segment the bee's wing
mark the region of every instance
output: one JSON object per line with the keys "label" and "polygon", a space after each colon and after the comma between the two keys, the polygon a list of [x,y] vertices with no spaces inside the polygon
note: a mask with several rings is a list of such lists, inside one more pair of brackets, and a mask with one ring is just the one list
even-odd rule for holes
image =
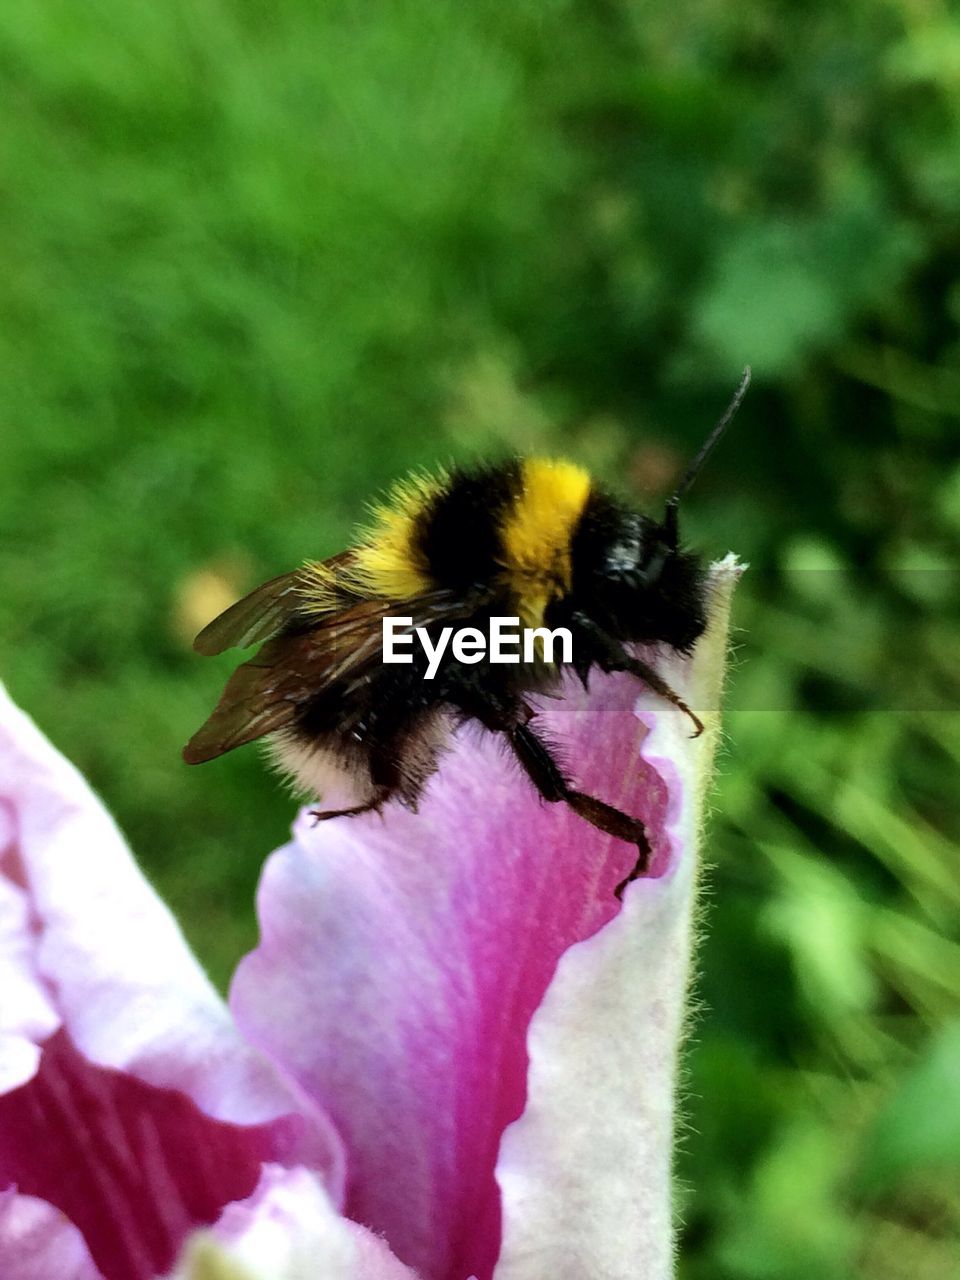
{"label": "bee's wing", "polygon": [[254,658],[240,666],[231,677],[214,712],[184,748],[183,757],[189,764],[202,763],[293,723],[302,705],[336,685],[362,678],[382,661],[382,620],[389,615],[411,617],[413,628],[464,617],[464,599],[443,590],[405,601],[368,600],[316,621],[309,629],[277,636],[267,642]]}
{"label": "bee's wing", "polygon": [[[277,577],[259,586],[229,607],[203,628],[194,640],[193,646],[196,651],[207,656],[218,654],[231,647],[245,648],[274,636],[295,617],[303,603],[300,589],[303,579],[300,571],[296,570]],[[346,551],[324,562],[329,567],[341,567],[353,553]]]}

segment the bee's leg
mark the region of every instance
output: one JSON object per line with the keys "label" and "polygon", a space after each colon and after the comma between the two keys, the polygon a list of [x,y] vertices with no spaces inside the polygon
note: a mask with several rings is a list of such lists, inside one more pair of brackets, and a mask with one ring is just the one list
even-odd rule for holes
{"label": "bee's leg", "polygon": [[573,789],[567,783],[549,747],[524,723],[503,728],[517,759],[543,798],[550,803],[564,802],[579,815],[603,832],[637,846],[639,856],[631,873],[616,887],[615,894],[619,900],[627,883],[646,872],[651,852],[644,824],[599,799]]}
{"label": "bee's leg", "polygon": [[379,812],[383,805],[391,797],[392,789],[388,787],[382,787],[377,789],[368,801],[351,807],[334,810],[310,810],[309,812],[315,823],[341,817],[350,817],[373,811]]}
{"label": "bee's leg", "polygon": [[383,742],[370,745],[369,758],[370,780],[373,788],[370,798],[365,802],[351,807],[335,810],[311,810],[310,814],[316,823],[339,817],[351,817],[370,812],[380,812],[382,808],[398,791],[401,781],[396,754]]}
{"label": "bee's leg", "polygon": [[593,657],[602,670],[609,672],[623,671],[643,680],[652,691],[667,700],[688,716],[694,726],[693,738],[700,736],[704,728],[703,723],[682,698],[645,662],[625,652],[621,644],[583,614],[578,613],[573,616],[575,624],[593,650]]}
{"label": "bee's leg", "polygon": [[612,670],[623,670],[643,680],[651,690],[674,705],[690,719],[694,727],[694,732],[691,736],[695,738],[700,736],[704,729],[703,722],[687,704],[646,662],[624,654],[623,665],[610,668]]}

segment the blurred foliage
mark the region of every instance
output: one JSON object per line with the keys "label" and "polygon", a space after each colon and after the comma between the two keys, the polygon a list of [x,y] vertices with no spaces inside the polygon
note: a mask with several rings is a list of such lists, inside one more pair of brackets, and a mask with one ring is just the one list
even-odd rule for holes
{"label": "blurred foliage", "polygon": [[0,11],[5,123],[0,138],[0,666],[14,693],[99,788],[220,983],[255,937],[252,895],[263,852],[284,840],[290,805],[251,751],[192,772],[177,757],[232,665],[193,658],[187,637],[237,592],[302,560],[340,549],[364,500],[407,467],[514,447],[564,450],[650,502],[660,499],[751,361],[756,384],[736,426],[686,506],[687,537],[712,553],[735,549],[753,565],[738,600],[741,634],[713,828],[714,868],[702,959],[703,1012],[689,1056],[689,1126],[681,1155],[685,1280],[944,1280],[960,1268],[960,878],[958,874],[960,418],[960,17],[939,0],[824,3],[586,0],[421,0],[376,7],[300,0],[174,0],[152,7],[50,0]]}

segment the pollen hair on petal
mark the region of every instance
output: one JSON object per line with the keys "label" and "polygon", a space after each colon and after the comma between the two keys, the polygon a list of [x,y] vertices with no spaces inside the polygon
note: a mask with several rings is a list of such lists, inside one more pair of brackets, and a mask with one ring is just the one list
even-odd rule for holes
{"label": "pollen hair on petal", "polygon": [[225,1251],[212,1236],[206,1233],[198,1233],[188,1245],[182,1264],[171,1280],[259,1280],[247,1268],[238,1262]]}

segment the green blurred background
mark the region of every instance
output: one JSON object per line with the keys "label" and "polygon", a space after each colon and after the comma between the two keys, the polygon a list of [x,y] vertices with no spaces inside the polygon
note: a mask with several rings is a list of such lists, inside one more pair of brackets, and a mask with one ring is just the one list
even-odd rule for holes
{"label": "green blurred background", "polygon": [[365,500],[408,467],[513,448],[565,451],[655,507],[751,362],[756,380],[743,414],[686,505],[687,538],[712,555],[734,549],[753,565],[737,598],[738,652],[712,834],[713,871],[700,985],[704,1006],[689,1053],[689,1123],[682,1150],[684,1280],[941,1280],[960,1273],[960,875],[957,871],[960,643],[956,550],[960,519],[960,17],[937,0],[767,2],[576,0],[308,4],[308,0],[171,0],[151,6],[48,0],[0,10],[0,403],[0,668],[13,693],[100,790],[219,983],[255,937],[252,895],[263,853],[285,840],[292,806],[250,750],[195,772],[180,764],[179,747],[207,713],[234,658],[203,662],[189,652],[189,635],[230,598],[263,578],[342,547]]}

